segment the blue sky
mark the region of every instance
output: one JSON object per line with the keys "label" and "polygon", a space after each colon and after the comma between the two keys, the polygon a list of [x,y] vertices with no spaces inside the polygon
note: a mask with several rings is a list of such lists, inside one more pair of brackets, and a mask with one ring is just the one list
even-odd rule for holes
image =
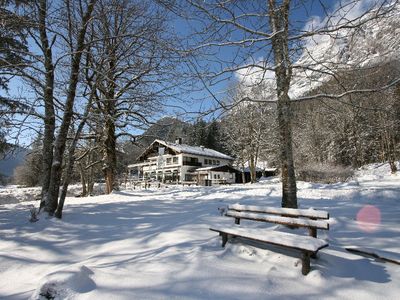
{"label": "blue sky", "polygon": [[[315,1],[311,0],[307,1],[300,1],[293,1],[290,19],[290,28],[292,34],[294,34],[311,27],[319,27],[325,25],[327,20],[327,15],[335,14],[335,17],[330,19],[333,22],[340,22],[341,17],[346,17],[349,19],[359,16],[375,3],[383,2],[385,0],[366,0],[354,1],[350,0],[334,1],[335,0]],[[187,94],[186,98],[194,100],[189,107],[193,110],[198,110],[200,106],[204,109],[211,107],[217,103],[212,99],[215,97],[222,101],[226,98],[226,90],[230,89],[238,78],[234,72],[217,78],[213,80],[219,84],[208,84],[209,91],[205,89]],[[246,60],[251,56],[245,53],[248,48],[237,46],[230,47],[227,46],[223,47],[213,47],[216,52],[215,56],[210,58],[217,60],[223,59],[230,61],[230,57],[233,57],[238,49],[242,57],[235,62],[237,66],[247,64]],[[251,55],[256,64],[266,60],[266,55],[270,47],[260,43],[260,49],[252,52]],[[214,62],[199,59],[199,70],[209,65],[211,69],[220,70],[228,65],[222,63],[221,66]],[[241,40],[240,34],[231,34],[232,40]],[[199,30],[200,25],[192,25],[195,30]],[[177,23],[184,27],[185,23],[181,21]],[[292,59],[296,61],[296,54],[294,54]],[[245,5],[256,2],[248,1]],[[252,24],[253,28],[259,24]],[[201,79],[198,84],[202,85]],[[183,28],[182,32],[187,33]],[[265,32],[268,32],[268,28],[266,28]],[[259,3],[267,3],[265,1]],[[297,55],[301,55],[300,51]]]}
{"label": "blue sky", "polygon": [[[224,100],[226,96],[226,91],[233,86],[237,79],[234,73],[230,73],[213,80],[219,83],[208,85],[209,90],[203,88],[202,90],[188,93],[184,96],[187,100],[191,100],[183,107],[186,111],[195,111],[206,110],[215,106],[216,102],[214,96],[220,100]],[[291,16],[290,16],[292,27],[299,28],[303,28],[310,19],[310,18],[317,19],[324,18],[326,12],[321,5],[320,1],[308,1],[309,4],[305,6],[301,5],[296,8],[291,10]],[[188,26],[187,21],[179,20],[175,22],[175,26],[183,35],[190,34],[190,29],[186,29],[191,26],[193,30],[199,30],[200,26],[192,22]],[[238,47],[222,47],[213,49],[218,52],[218,57],[228,60],[235,55]],[[210,61],[199,59],[199,69],[201,70],[203,65],[208,65],[215,66],[215,70],[218,70],[220,66]],[[336,1],[330,0],[326,1],[321,1],[327,10],[331,9],[336,6]],[[218,116],[219,112],[212,114],[205,118],[212,118]],[[198,83],[199,88],[203,87],[203,83],[199,78]],[[262,60],[263,51],[259,51],[258,55]],[[188,118],[195,116],[195,114],[190,114]]]}
{"label": "blue sky", "polygon": [[[195,119],[198,115],[194,113],[190,114],[185,114],[184,112],[191,112],[204,111],[216,105],[216,102],[213,97],[223,100],[226,98],[225,92],[235,83],[235,73],[224,75],[224,79],[218,78],[218,83],[210,86],[206,81],[209,90],[203,89],[203,84],[201,80],[197,80],[197,88],[191,89],[187,88],[181,91],[180,97],[182,101],[175,99],[171,99],[167,102],[173,107],[168,107],[162,115],[173,115],[177,114],[181,119],[191,120]],[[310,0],[305,2],[305,6],[301,5],[291,11],[291,24],[293,28],[302,29],[311,18],[317,23],[324,18],[326,12],[321,5],[322,2],[328,13],[337,5],[337,1],[314,1]],[[173,22],[175,29],[182,35],[190,34],[189,26],[195,29],[199,29],[201,27],[195,23],[188,24],[187,21],[177,20]],[[235,54],[238,49],[247,50],[236,47],[219,47],[216,55],[220,58],[227,59]],[[15,78],[10,85],[10,95],[16,95],[29,92],[21,90],[21,83]],[[214,62],[212,62],[199,58],[199,71],[206,65],[209,65],[217,71],[220,66]],[[26,144],[30,139],[32,135],[28,133],[26,136],[21,138],[21,141]],[[262,60],[265,49],[261,49],[259,53],[255,52]],[[206,118],[212,118],[218,116],[218,112],[217,114],[207,116]],[[190,44],[195,39],[186,41]],[[295,3],[300,3],[305,1],[293,1]],[[367,3],[372,1],[366,0],[362,3]],[[4,95],[4,91],[0,91],[1,95]],[[176,106],[182,107],[176,110]]]}

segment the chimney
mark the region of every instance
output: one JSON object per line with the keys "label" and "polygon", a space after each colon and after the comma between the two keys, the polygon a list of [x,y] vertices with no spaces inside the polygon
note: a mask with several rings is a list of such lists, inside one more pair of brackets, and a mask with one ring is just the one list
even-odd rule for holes
{"label": "chimney", "polygon": [[177,144],[182,144],[182,138],[177,138],[175,142]]}
{"label": "chimney", "polygon": [[205,147],[203,145],[202,144],[200,147],[203,152]]}

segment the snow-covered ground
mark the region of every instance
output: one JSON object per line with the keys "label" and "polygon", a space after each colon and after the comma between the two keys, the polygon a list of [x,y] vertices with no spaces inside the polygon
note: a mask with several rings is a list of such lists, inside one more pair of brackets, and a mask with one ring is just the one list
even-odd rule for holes
{"label": "snow-covered ground", "polygon": [[[0,184],[0,204],[6,204],[17,203],[27,201],[32,201],[40,199],[40,194],[41,190],[40,187],[23,187],[15,185],[1,186]],[[78,196],[81,192],[81,185],[70,185],[68,190],[67,195],[71,197]],[[96,183],[94,186],[93,192],[96,196],[104,193],[104,184]]]}
{"label": "snow-covered ground", "polygon": [[[40,295],[57,295],[57,299],[303,299],[400,299],[400,266],[346,252],[345,246],[367,247],[385,252],[393,257],[400,257],[400,175],[391,175],[387,165],[373,165],[359,171],[355,180],[347,183],[328,185],[299,182],[299,203],[302,208],[312,207],[330,211],[330,231],[318,231],[319,237],[329,240],[330,247],[320,250],[318,259],[311,262],[312,271],[306,276],[302,276],[298,253],[269,246],[255,247],[237,239],[222,249],[219,236],[208,229],[210,225],[233,224],[233,220],[220,215],[219,209],[233,203],[280,206],[280,182],[275,178],[252,185],[238,185],[215,187],[173,187],[157,190],[140,190],[119,192],[111,195],[82,198],[67,198],[63,220],[49,219],[42,215],[40,221],[29,224],[29,202],[0,205],[0,299],[38,299]],[[242,221],[242,226],[255,227],[286,231],[291,230],[280,226]]]}

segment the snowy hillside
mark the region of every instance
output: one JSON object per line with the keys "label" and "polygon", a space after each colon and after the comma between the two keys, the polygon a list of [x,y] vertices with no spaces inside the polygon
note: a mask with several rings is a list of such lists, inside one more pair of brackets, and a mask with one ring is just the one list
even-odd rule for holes
{"label": "snowy hillside", "polygon": [[[44,299],[53,295],[57,299],[306,299],[397,299],[400,292],[400,266],[346,252],[344,246],[368,247],[379,250],[392,257],[400,257],[400,184],[399,175],[391,175],[387,165],[373,165],[359,170],[356,180],[346,183],[328,185],[299,182],[299,203],[302,208],[312,207],[330,211],[330,231],[319,231],[319,236],[329,242],[329,247],[319,252],[319,258],[311,262],[311,272],[306,276],[302,276],[298,253],[270,246],[255,247],[238,240],[229,243],[223,250],[219,236],[207,228],[221,223],[232,225],[234,220],[220,215],[218,208],[234,203],[279,206],[281,186],[277,178],[252,185],[238,185],[215,187],[171,187],[166,189],[125,191],[109,195],[84,198],[67,198],[64,220],[49,219],[44,216],[36,223],[28,223],[30,202],[0,205],[0,299]],[[285,227],[243,221],[243,226],[288,231]],[[360,212],[372,207],[381,217],[367,223]]]}
{"label": "snowy hillside", "polygon": [[[349,18],[356,18],[364,15],[359,22],[363,25],[352,28],[345,28],[329,33],[316,34],[298,41],[302,45],[300,50],[297,42],[292,47],[293,72],[289,94],[292,100],[299,98],[332,79],[334,74],[345,71],[380,65],[400,59],[400,6],[400,2],[386,16],[374,19],[374,12],[363,14],[364,10],[359,7],[354,8],[355,13],[336,11],[337,15],[345,15]],[[264,82],[263,97],[270,100],[276,98],[275,87],[275,74],[271,71],[267,71],[257,68],[246,68],[238,71],[236,75],[245,84],[250,86]],[[344,19],[334,15],[321,20],[319,17],[311,18],[303,31],[310,32],[324,28],[330,24],[334,27],[340,26]],[[259,97],[259,89],[253,97]],[[261,60],[260,65],[267,63]],[[359,5],[363,6],[363,0]],[[368,20],[364,24],[362,20]]]}
{"label": "snowy hillside", "polygon": [[[307,40],[306,45],[307,51],[304,51],[301,57],[294,63],[294,67],[302,67],[294,72],[290,93],[292,98],[299,97],[310,91],[310,87],[314,88],[320,85],[324,82],[332,78],[329,74],[336,70],[345,70],[354,69],[381,64],[400,58],[400,41],[398,37],[400,34],[400,3],[392,11],[383,17],[379,18],[373,19],[375,12],[371,12],[365,15],[361,20],[371,19],[361,26],[349,29],[345,28],[338,31],[331,35],[317,35]],[[312,24],[313,27],[321,26],[324,22],[320,24]]]}

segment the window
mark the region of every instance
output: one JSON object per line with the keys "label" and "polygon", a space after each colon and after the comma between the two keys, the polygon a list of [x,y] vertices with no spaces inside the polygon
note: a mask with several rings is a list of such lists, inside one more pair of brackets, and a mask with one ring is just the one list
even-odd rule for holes
{"label": "window", "polygon": [[176,164],[178,163],[178,157],[173,157],[173,163]]}
{"label": "window", "polygon": [[217,179],[217,175],[215,173],[214,175],[214,179]]}
{"label": "window", "polygon": [[171,164],[172,160],[173,159],[169,157],[169,158],[166,159],[166,162],[168,165]]}
{"label": "window", "polygon": [[212,160],[212,164],[215,165],[216,165],[216,161],[214,160]]}
{"label": "window", "polygon": [[185,181],[195,181],[195,177],[196,178],[193,174],[185,174]]}
{"label": "window", "polygon": [[208,159],[205,159],[204,161],[204,165],[205,163],[207,166],[208,162]]}
{"label": "window", "polygon": [[196,157],[188,157],[184,156],[183,159],[183,165],[201,166],[200,165],[202,164],[198,162],[198,158]]}
{"label": "window", "polygon": [[217,165],[220,165],[220,161],[218,160],[216,161]]}

